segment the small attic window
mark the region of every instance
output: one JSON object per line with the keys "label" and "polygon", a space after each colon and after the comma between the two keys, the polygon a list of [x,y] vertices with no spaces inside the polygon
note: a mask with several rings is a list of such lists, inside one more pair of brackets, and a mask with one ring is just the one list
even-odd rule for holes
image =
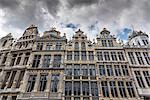
{"label": "small attic window", "polygon": [[7,41],[8,40],[5,40],[2,46],[3,47],[6,45]]}

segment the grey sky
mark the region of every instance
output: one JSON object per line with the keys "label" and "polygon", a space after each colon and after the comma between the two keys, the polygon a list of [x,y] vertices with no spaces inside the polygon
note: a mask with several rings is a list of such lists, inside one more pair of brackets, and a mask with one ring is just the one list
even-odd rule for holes
{"label": "grey sky", "polygon": [[142,30],[149,33],[150,31],[150,10],[150,0],[0,0],[0,37],[2,37],[9,33],[12,33],[14,37],[16,37],[21,36],[25,29],[31,24],[35,24],[38,28],[41,34],[45,31],[50,29],[50,27],[54,26],[63,33],[66,32],[68,37],[70,38],[72,36],[73,32],[79,28],[85,32],[91,38],[97,35],[99,32],[104,27],[108,28],[112,33],[113,34],[117,35],[118,34],[126,34],[124,33],[119,33],[125,28],[126,28],[138,30]]}

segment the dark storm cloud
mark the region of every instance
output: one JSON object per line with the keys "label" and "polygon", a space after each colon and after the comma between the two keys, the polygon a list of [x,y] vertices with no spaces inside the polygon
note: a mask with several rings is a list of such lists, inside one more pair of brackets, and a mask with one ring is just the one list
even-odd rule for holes
{"label": "dark storm cloud", "polygon": [[41,1],[44,5],[42,6],[45,6],[48,10],[48,12],[54,16],[56,16],[56,15],[59,10],[60,5],[60,1],[58,0],[40,0],[40,3]]}
{"label": "dark storm cloud", "polygon": [[[56,17],[57,12],[59,8],[58,5],[60,4],[59,1],[60,0],[23,0],[25,1],[21,0],[0,0],[0,8],[6,13],[5,16],[6,22],[4,26],[10,25],[14,27],[20,28],[22,29],[30,25],[31,24],[35,24],[41,27],[42,28],[43,28],[45,21],[44,17],[47,13],[54,17]],[[46,9],[44,10],[48,12],[46,12],[42,11],[42,9]]]}
{"label": "dark storm cloud", "polygon": [[67,0],[68,4],[68,7],[71,8],[75,7],[86,6],[94,4],[99,2],[101,0]]}
{"label": "dark storm cloud", "polygon": [[[69,28],[67,27],[74,28],[79,27],[84,28],[88,31],[98,30],[98,28],[102,28],[106,26],[114,28],[118,28],[123,29],[123,27],[128,27],[132,25],[142,25],[147,27],[147,29],[150,29],[150,24],[147,22],[150,22],[150,15],[149,11],[150,7],[150,0],[0,0],[0,12],[1,10],[5,13],[3,18],[0,14],[0,20],[4,20],[5,21],[0,23],[0,27],[2,30],[4,26],[5,27],[4,31],[9,32],[11,32],[5,28],[7,27],[5,26],[11,26],[11,28],[17,28],[23,30],[28,26],[31,24],[35,24],[36,25],[41,29],[45,30],[45,26],[51,27],[49,26],[55,25],[55,22],[59,23],[63,22],[64,26],[63,28]],[[94,24],[97,20],[100,24]],[[78,26],[75,25],[80,25]]]}
{"label": "dark storm cloud", "polygon": [[12,9],[17,7],[20,3],[19,1],[15,0],[0,0],[0,8],[11,8]]}

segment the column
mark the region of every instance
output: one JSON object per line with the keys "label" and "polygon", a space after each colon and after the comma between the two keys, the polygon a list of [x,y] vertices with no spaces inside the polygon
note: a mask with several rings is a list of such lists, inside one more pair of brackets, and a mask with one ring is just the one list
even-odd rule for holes
{"label": "column", "polygon": [[7,100],[12,100],[12,96],[10,95],[8,95]]}
{"label": "column", "polygon": [[11,59],[12,58],[10,53],[8,53],[7,56],[6,63],[5,61],[5,66],[9,67],[8,66],[10,65]]}
{"label": "column", "polygon": [[4,58],[5,54],[4,53],[1,55],[0,64],[1,64]]}
{"label": "column", "polygon": [[74,100],[74,81],[72,81],[72,89],[71,100]]}
{"label": "column", "polygon": [[27,62],[27,67],[31,67],[33,62],[34,56],[35,55],[31,53],[29,57],[28,64]]}
{"label": "column", "polygon": [[64,60],[67,60],[67,51],[65,51],[64,56]]}
{"label": "column", "polygon": [[[61,54],[61,62],[60,60],[61,64],[60,62],[60,68],[63,68],[64,67],[63,63],[64,65],[63,61],[64,59],[64,55]],[[65,54],[65,53],[64,52],[64,54]]]}
{"label": "column", "polygon": [[26,88],[28,83],[29,75],[29,73],[25,72],[23,80],[21,82],[20,87],[21,91],[20,89],[21,92],[26,92]]}
{"label": "column", "polygon": [[89,53],[90,52],[86,51],[86,60],[89,61]]}
{"label": "column", "polygon": [[3,83],[3,79],[4,80],[6,75],[6,71],[3,70],[2,74],[3,73],[0,79],[0,89]]}
{"label": "column", "polygon": [[58,86],[59,84],[58,90],[59,96],[60,98],[63,91],[63,85],[64,87],[63,80],[63,74],[61,72],[59,79],[60,77],[59,82]]}
{"label": "column", "polygon": [[41,55],[40,62],[38,67],[41,68],[43,67],[44,55]]}
{"label": "column", "polygon": [[44,91],[49,92],[50,92],[50,88],[51,84],[50,86],[51,80],[51,74],[48,74],[47,79],[47,83],[46,90]]}
{"label": "column", "polygon": [[50,66],[51,69],[53,66],[54,55],[52,53],[51,55]]}
{"label": "column", "polygon": [[92,93],[91,88],[91,82],[89,82],[89,96],[90,100],[92,100],[92,96],[91,91]]}
{"label": "column", "polygon": [[74,51],[72,51],[72,61],[74,61]]}

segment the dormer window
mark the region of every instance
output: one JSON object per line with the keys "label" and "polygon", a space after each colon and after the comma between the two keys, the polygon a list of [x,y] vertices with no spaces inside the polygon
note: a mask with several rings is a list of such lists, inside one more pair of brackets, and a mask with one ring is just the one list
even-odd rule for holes
{"label": "dormer window", "polygon": [[79,43],[77,42],[76,41],[74,46],[75,50],[79,50]]}
{"label": "dormer window", "polygon": [[8,40],[5,40],[2,46],[3,47],[6,45],[7,41]]}
{"label": "dormer window", "polygon": [[62,44],[60,43],[56,43],[56,50],[61,50],[61,48]]}
{"label": "dormer window", "polygon": [[86,46],[84,42],[82,42],[81,45],[81,49],[84,50],[86,49]]}
{"label": "dormer window", "polygon": [[78,39],[78,37],[75,37],[75,39]]}
{"label": "dormer window", "polygon": [[144,45],[147,45],[148,44],[148,40],[142,40]]}
{"label": "dormer window", "polygon": [[102,45],[103,47],[107,47],[107,43],[106,40],[102,40]]}
{"label": "dormer window", "polygon": [[38,43],[37,46],[36,50],[42,50],[43,46],[43,43]]}
{"label": "dormer window", "polygon": [[113,47],[113,41],[112,40],[108,40],[108,45],[111,47]]}

